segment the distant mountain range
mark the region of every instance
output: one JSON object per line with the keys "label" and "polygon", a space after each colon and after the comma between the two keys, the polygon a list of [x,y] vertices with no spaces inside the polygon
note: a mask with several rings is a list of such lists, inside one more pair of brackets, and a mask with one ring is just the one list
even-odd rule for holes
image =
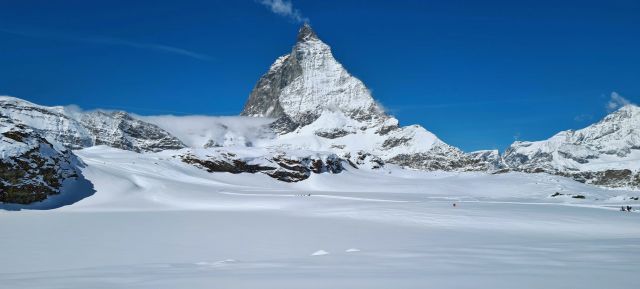
{"label": "distant mountain range", "polygon": [[311,27],[305,24],[300,30],[291,52],[278,58],[258,81],[245,105],[240,117],[208,117],[136,116],[120,111],[94,111],[84,112],[61,107],[46,107],[13,97],[0,97],[0,126],[2,158],[0,162],[0,202],[26,204],[44,200],[51,195],[58,194],[64,183],[82,179],[82,162],[72,151],[100,145],[142,153],[170,151],[175,159],[211,172],[262,173],[281,181],[293,182],[305,180],[313,173],[338,173],[347,168],[379,170],[391,164],[417,170],[478,171],[493,173],[519,172],[556,174],[579,181],[605,187],[640,188],[640,107],[628,105],[612,113],[599,122],[577,131],[563,131],[547,140],[534,142],[515,142],[501,155],[496,149],[466,153],[446,143],[419,125],[400,127],[397,119],[386,113],[372,97],[365,85],[351,74],[333,57],[330,47],[319,39]]}

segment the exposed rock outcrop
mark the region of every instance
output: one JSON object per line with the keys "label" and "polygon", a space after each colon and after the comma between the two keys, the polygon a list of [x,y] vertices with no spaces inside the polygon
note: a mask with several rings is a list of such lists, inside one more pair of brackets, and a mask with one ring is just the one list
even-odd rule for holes
{"label": "exposed rock outcrop", "polygon": [[310,177],[312,173],[317,174],[325,173],[336,174],[344,170],[343,164],[344,160],[333,154],[323,155],[317,154],[305,156],[294,156],[281,153],[268,154],[260,157],[253,157],[239,156],[234,153],[219,150],[212,154],[209,150],[206,155],[199,155],[192,153],[187,153],[179,156],[182,161],[211,172],[226,172],[235,174],[242,173],[260,173],[265,174],[275,179],[286,182],[297,182],[302,181]]}

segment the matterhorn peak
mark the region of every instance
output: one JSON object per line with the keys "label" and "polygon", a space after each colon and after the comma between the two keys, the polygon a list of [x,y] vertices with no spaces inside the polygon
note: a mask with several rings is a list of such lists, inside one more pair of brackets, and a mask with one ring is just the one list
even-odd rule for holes
{"label": "matterhorn peak", "polygon": [[311,39],[318,39],[316,34],[314,30],[313,30],[308,22],[305,22],[299,30],[297,37],[297,42],[302,42],[307,41]]}
{"label": "matterhorn peak", "polygon": [[342,114],[351,119],[364,120],[370,125],[382,122],[387,117],[371,96],[369,91],[361,81],[349,74],[343,66],[334,58],[328,45],[319,40],[309,24],[305,23],[299,30],[296,43],[292,49],[291,53],[277,59],[272,65],[269,71],[261,77],[251,94],[241,115],[268,117],[286,119],[290,124],[289,128],[308,124],[316,120],[325,112],[332,111],[338,108]]}

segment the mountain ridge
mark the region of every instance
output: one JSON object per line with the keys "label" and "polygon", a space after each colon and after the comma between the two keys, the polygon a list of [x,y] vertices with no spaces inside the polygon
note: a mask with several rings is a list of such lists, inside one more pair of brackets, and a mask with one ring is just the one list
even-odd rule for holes
{"label": "mountain ridge", "polygon": [[557,133],[548,139],[539,141],[522,141],[514,142],[502,155],[506,169],[528,172],[543,172],[571,177],[579,181],[599,185],[618,187],[630,186],[640,188],[640,107],[633,104],[628,104],[609,114],[600,121],[578,130],[566,130]]}

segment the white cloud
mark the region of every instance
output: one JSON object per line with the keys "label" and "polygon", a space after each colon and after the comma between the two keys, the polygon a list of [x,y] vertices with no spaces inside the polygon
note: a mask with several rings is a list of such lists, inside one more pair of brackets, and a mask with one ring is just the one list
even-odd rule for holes
{"label": "white cloud", "polygon": [[310,20],[303,16],[299,10],[294,8],[291,1],[283,0],[258,0],[259,3],[267,7],[274,13],[278,15],[286,17],[294,21],[299,23],[303,22],[307,22]]}
{"label": "white cloud", "polygon": [[610,98],[606,106],[608,112],[611,112],[617,110],[617,109],[626,105],[631,104],[631,102],[627,99],[623,97],[616,92],[612,92],[610,96]]}

